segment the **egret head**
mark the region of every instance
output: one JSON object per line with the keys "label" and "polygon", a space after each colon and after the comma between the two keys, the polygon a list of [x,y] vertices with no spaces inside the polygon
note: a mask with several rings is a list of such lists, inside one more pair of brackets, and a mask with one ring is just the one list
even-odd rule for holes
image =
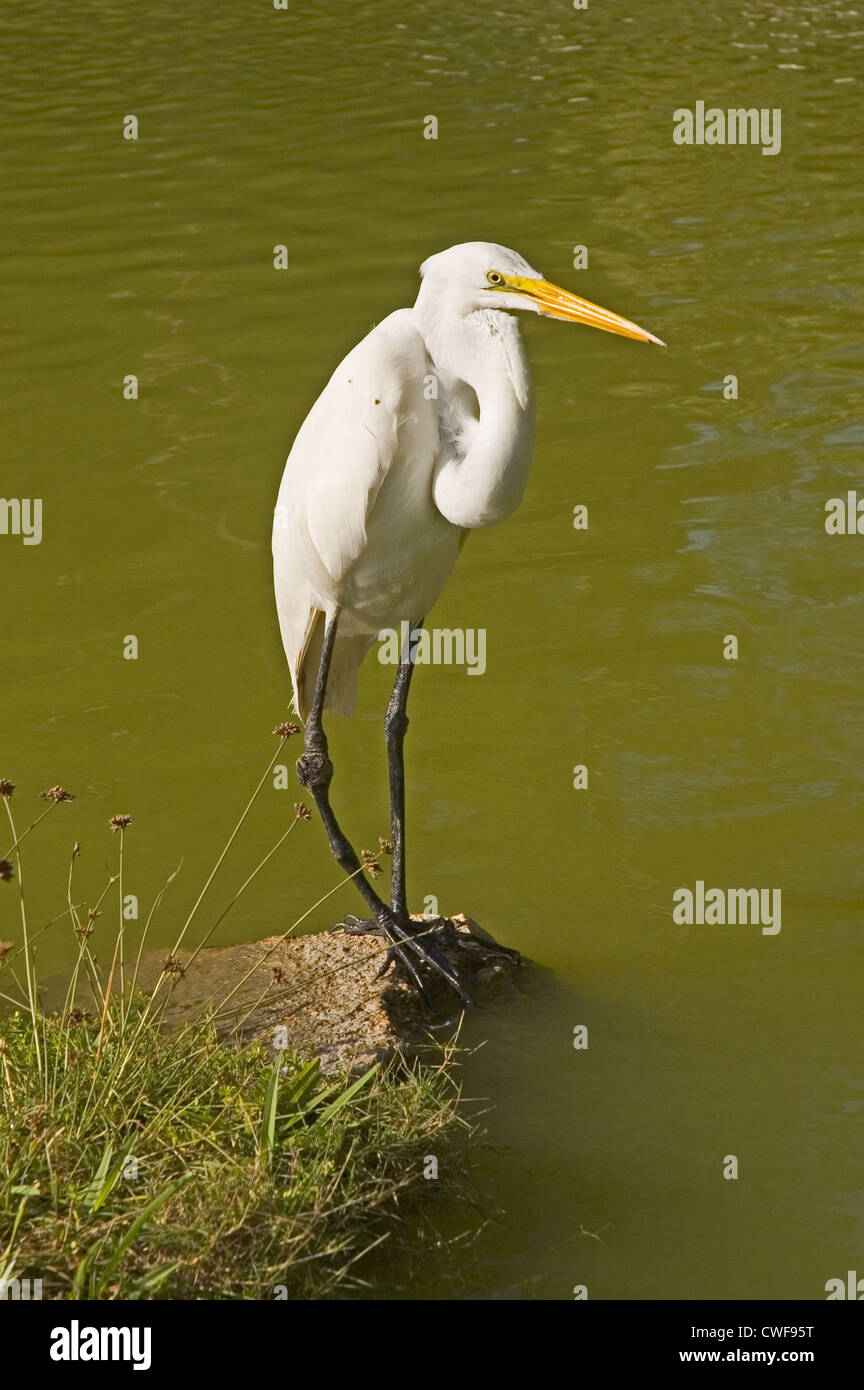
{"label": "egret head", "polygon": [[423,281],[417,303],[419,307],[433,304],[459,316],[490,309],[508,312],[526,310],[548,317],[587,325],[636,340],[665,346],[661,340],[629,320],[574,295],[545,279],[516,252],[492,242],[469,242],[453,246],[428,258],[420,268]]}

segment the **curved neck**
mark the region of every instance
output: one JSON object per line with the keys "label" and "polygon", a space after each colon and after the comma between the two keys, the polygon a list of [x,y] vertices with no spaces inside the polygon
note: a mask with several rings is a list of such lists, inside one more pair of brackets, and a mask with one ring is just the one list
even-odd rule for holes
{"label": "curved neck", "polygon": [[440,409],[444,447],[435,467],[433,495],[436,506],[457,527],[477,528],[502,520],[517,508],[523,496],[532,459],[534,432],[533,390],[529,363],[515,319],[503,312],[479,310],[469,314],[439,317],[423,301],[422,290],[414,312],[438,376]]}

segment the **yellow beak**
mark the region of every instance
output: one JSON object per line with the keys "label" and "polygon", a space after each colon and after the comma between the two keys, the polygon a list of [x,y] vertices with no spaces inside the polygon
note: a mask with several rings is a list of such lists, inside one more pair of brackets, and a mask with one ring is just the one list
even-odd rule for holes
{"label": "yellow beak", "polygon": [[501,289],[514,290],[525,295],[535,304],[542,315],[566,321],[581,323],[635,340],[666,346],[660,339],[625,318],[570,293],[548,281],[508,275]]}

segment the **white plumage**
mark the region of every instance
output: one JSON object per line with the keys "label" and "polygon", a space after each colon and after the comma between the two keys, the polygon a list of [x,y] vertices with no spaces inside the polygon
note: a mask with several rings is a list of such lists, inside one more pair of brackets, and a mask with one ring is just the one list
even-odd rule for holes
{"label": "white plumage", "polygon": [[644,341],[659,341],[635,325],[551,285],[514,252],[492,243],[473,241],[430,257],[421,268],[423,279],[415,306],[391,313],[343,359],[300,428],[287,461],[278,497],[273,530],[274,579],[279,620],[299,717],[306,718],[316,684],[325,620],[341,609],[324,707],[350,714],[356,699],[358,669],[381,629],[419,621],[432,608],[446,582],[467,531],[505,518],[520,504],[533,451],[534,417],[530,367],[512,311],[520,309],[586,323]]}

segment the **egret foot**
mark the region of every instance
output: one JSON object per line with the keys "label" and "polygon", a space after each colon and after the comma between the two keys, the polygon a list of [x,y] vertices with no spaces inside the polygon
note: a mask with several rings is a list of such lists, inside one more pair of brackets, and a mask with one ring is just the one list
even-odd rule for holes
{"label": "egret foot", "polygon": [[457,971],[432,937],[441,933],[442,928],[447,926],[443,919],[435,919],[427,923],[387,912],[373,919],[358,919],[350,914],[338,925],[349,935],[377,935],[391,943],[378,976],[385,975],[395,962],[399,961],[412,977],[427,1005],[432,1005],[413,956],[427,968],[443,977],[459,997],[465,1007],[472,1007],[473,1001],[461,982]]}
{"label": "egret foot", "polygon": [[371,935],[384,936],[383,928],[377,919],[359,919],[353,914],[348,913],[340,922],[334,924],[330,931],[341,931],[349,935]]}

